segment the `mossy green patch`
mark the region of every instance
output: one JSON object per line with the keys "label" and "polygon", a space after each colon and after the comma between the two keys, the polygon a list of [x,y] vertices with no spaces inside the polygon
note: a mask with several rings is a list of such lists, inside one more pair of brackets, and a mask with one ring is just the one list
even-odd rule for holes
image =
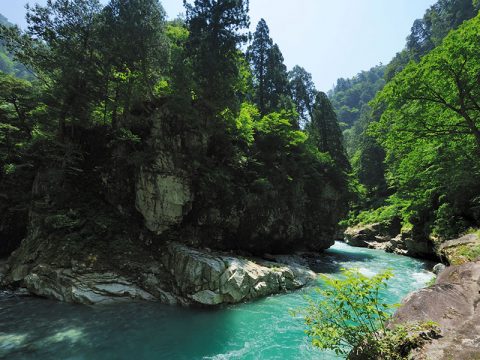
{"label": "mossy green patch", "polygon": [[480,244],[464,244],[447,250],[451,265],[460,265],[478,259],[480,256]]}

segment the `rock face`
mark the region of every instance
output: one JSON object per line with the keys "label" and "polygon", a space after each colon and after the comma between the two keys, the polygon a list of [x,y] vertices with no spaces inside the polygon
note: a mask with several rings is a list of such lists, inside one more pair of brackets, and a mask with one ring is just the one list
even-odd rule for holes
{"label": "rock face", "polygon": [[366,247],[376,249],[407,256],[419,258],[434,259],[436,258],[434,249],[434,245],[431,241],[420,236],[415,236],[412,231],[401,231],[400,222],[397,220],[365,225],[360,225],[346,229],[344,235],[344,239],[347,244],[357,247]]}
{"label": "rock face", "polygon": [[[5,284],[18,284],[33,294],[68,302],[87,304],[94,304],[130,300],[157,300],[165,303],[186,305],[190,304],[213,305],[228,303],[236,303],[299,288],[314,280],[317,275],[291,258],[279,258],[289,262],[289,265],[276,262],[241,258],[219,253],[211,253],[190,248],[178,243],[170,243],[163,248],[152,258],[143,263],[127,264],[125,268],[106,268],[106,264],[93,266],[85,263],[76,263],[67,268],[55,268],[47,264],[30,265],[16,262],[9,264]],[[135,267],[135,272],[129,274],[124,270]],[[105,269],[100,272],[99,267]]]}
{"label": "rock face", "polygon": [[480,309],[478,305],[480,301],[480,260],[459,266],[449,267],[440,273],[435,285],[415,292],[406,298],[400,308],[393,317],[393,324],[399,324],[412,322],[433,321],[438,323],[442,331],[442,337],[427,344],[421,349],[415,351],[412,355],[412,359],[434,359],[438,360],[461,359],[480,359]]}
{"label": "rock face", "polygon": [[[76,158],[74,167],[60,165],[56,168],[43,168],[36,173],[28,209],[28,229],[20,247],[10,256],[3,281],[3,285],[24,287],[34,294],[71,302],[98,303],[131,299],[156,300],[171,304],[198,304],[211,305],[240,302],[300,287],[315,278],[314,273],[299,264],[299,259],[285,256],[276,261],[257,260],[264,254],[292,254],[299,250],[320,251],[333,245],[338,222],[345,212],[347,203],[346,178],[341,171],[301,151],[278,155],[285,161],[272,157],[268,136],[264,135],[265,151],[237,151],[233,137],[224,135],[229,129],[216,127],[227,126],[223,120],[217,124],[213,118],[208,124],[193,111],[182,118],[168,104],[169,99],[162,99],[136,118],[124,119],[140,138],[141,142],[119,141],[118,134],[110,134],[101,129],[77,130],[83,157]],[[307,161],[315,167],[304,169],[303,161]]]}
{"label": "rock face", "polygon": [[[212,151],[212,139],[197,129],[187,127],[165,108],[161,108],[151,118],[151,131],[148,141],[148,151],[151,161],[141,166],[136,177],[135,192],[135,207],[143,217],[145,227],[154,233],[173,241],[180,239],[182,243],[201,248],[206,247],[222,250],[239,250],[258,255],[265,253],[292,253],[297,250],[321,251],[333,245],[338,222],[346,209],[342,187],[326,175],[319,183],[307,184],[303,179],[287,182],[280,182],[276,173],[270,178],[263,174],[260,179],[255,178],[249,179],[221,163],[217,164],[205,154]],[[249,170],[247,159],[243,159],[243,172],[257,173],[256,167]]]}
{"label": "rock face", "polygon": [[441,258],[445,263],[453,265],[459,265],[470,261],[475,260],[480,257],[480,238],[475,234],[469,234],[457,239],[447,241],[441,244],[437,250]]}
{"label": "rock face", "polygon": [[346,229],[344,234],[346,243],[352,246],[359,247],[364,247],[384,249],[386,245],[400,230],[399,225],[388,222],[384,222],[382,223],[377,223],[353,227]]}
{"label": "rock face", "polygon": [[145,226],[151,231],[159,235],[172,226],[179,225],[182,221],[184,214],[186,214],[191,206],[192,195],[189,182],[184,178],[177,176],[150,172],[142,168],[137,181],[136,200],[136,208],[143,216],[145,220]]}

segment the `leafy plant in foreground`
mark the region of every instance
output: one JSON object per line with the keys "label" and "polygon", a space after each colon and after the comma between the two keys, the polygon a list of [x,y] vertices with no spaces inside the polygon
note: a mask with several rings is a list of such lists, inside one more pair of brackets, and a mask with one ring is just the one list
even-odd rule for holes
{"label": "leafy plant in foreground", "polygon": [[316,290],[320,296],[319,300],[309,299],[309,304],[305,313],[305,322],[308,328],[306,332],[315,347],[332,350],[338,354],[348,354],[352,348],[363,342],[372,343],[379,342],[381,338],[386,332],[386,322],[390,315],[388,311],[394,307],[381,301],[380,292],[386,285],[386,281],[394,275],[389,270],[369,278],[363,275],[357,269],[342,269],[343,279],[339,279],[323,276],[324,283],[323,287]]}
{"label": "leafy plant in foreground", "polygon": [[311,338],[313,346],[325,350],[332,350],[338,355],[344,355],[351,359],[377,359],[390,360],[403,359],[411,350],[420,346],[430,339],[438,336],[440,331],[435,323],[427,322],[420,324],[409,324],[391,327],[387,323],[391,315],[391,310],[397,306],[382,302],[381,291],[387,287],[387,282],[393,275],[391,271],[386,271],[371,277],[364,276],[356,269],[342,269],[343,279],[338,279],[322,275],[324,285],[316,290],[320,297],[317,301],[309,297],[309,305],[304,309],[303,314],[307,328],[306,333]]}

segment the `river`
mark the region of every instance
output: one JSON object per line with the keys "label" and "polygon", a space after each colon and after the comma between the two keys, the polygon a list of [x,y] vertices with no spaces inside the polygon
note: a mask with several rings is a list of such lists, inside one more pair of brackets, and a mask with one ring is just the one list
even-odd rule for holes
{"label": "river", "polygon": [[[150,360],[243,359],[247,360],[260,359],[306,359],[339,359],[335,355],[312,348],[304,334],[304,326],[301,319],[290,316],[289,310],[305,306],[305,296],[314,292],[311,287],[292,293],[273,296],[254,302],[214,310],[177,308],[154,303],[130,303],[96,306],[89,306],[66,304],[38,298],[0,298],[0,357],[11,360],[22,359],[121,360]],[[426,270],[427,264],[418,260],[374,250],[351,247],[339,242],[324,253],[319,261],[319,271],[337,277],[341,267],[356,268],[368,276],[390,268],[395,274],[389,283],[385,301],[397,303],[410,292],[424,286],[434,276]]]}

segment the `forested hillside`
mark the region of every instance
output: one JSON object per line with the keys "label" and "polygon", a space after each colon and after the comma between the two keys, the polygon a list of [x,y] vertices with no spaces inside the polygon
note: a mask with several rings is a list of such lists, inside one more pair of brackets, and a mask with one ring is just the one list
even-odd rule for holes
{"label": "forested hillside", "polygon": [[[24,64],[36,76],[30,81],[21,80],[7,69],[0,74],[1,99],[0,110],[0,194],[3,198],[1,216],[2,253],[7,254],[17,246],[29,227],[35,226],[57,245],[78,247],[77,237],[98,245],[104,238],[142,229],[141,221],[160,240],[183,238],[185,242],[218,248],[279,252],[300,248],[323,249],[331,244],[338,220],[345,214],[349,165],[342,146],[341,133],[336,116],[326,95],[315,90],[310,74],[298,65],[288,72],[279,48],[270,37],[266,21],[260,21],[249,44],[245,31],[249,24],[248,1],[196,1],[186,5],[186,18],[169,22],[158,0],[111,1],[104,7],[96,0],[56,0],[45,6],[34,5],[27,12],[28,28],[24,31],[6,24],[1,27],[0,37],[3,45],[17,62]],[[30,210],[42,219],[28,225]],[[239,49],[246,44],[246,54]]]}
{"label": "forested hillside", "polygon": [[340,122],[345,129],[348,129],[355,125],[361,117],[362,111],[375,96],[383,87],[385,83],[384,77],[385,71],[385,66],[379,65],[367,71],[362,71],[353,78],[349,79],[339,78],[334,88],[329,92],[329,96],[334,107],[338,115]]}
{"label": "forested hillside", "polygon": [[[6,49],[3,42],[0,39],[0,71],[7,74],[13,74],[17,77],[23,78],[27,78],[31,77],[31,75],[24,66],[20,63],[14,61],[12,56]],[[7,18],[0,14],[0,25],[10,27],[14,24],[9,23]]]}
{"label": "forested hillside", "polygon": [[[479,33],[478,2],[464,0],[440,1],[427,10],[424,18],[415,21],[405,49],[396,56],[385,68],[384,80],[386,84],[369,104],[352,128],[345,131],[347,145],[354,170],[360,183],[358,208],[361,212],[352,212],[348,224],[366,223],[400,218],[405,230],[409,229],[419,238],[447,239],[478,225],[480,221],[480,178],[478,158],[478,146],[480,119],[476,81],[479,73]],[[330,95],[332,99],[342,98],[336,87]],[[338,112],[344,104],[333,101]]]}

